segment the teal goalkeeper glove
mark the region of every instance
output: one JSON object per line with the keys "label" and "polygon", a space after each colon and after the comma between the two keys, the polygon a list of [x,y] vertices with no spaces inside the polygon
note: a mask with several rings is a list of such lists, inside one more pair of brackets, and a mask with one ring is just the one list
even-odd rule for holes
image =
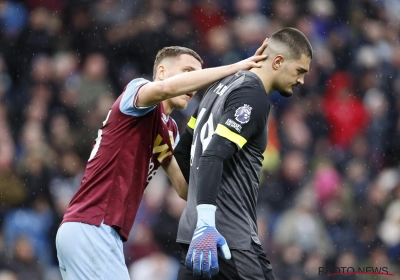
{"label": "teal goalkeeper glove", "polygon": [[210,278],[219,272],[217,247],[219,247],[225,259],[231,259],[231,253],[224,237],[219,233],[215,227],[215,216],[216,206],[208,204],[202,204],[197,206],[198,220],[186,258],[185,265],[188,269],[192,270],[194,276],[203,276],[203,278]]}

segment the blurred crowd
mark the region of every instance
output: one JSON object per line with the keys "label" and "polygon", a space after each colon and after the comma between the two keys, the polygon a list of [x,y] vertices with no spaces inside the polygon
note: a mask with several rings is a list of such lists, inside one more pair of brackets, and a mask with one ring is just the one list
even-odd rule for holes
{"label": "blurred crowd", "polygon": [[[306,34],[313,46],[314,57],[304,86],[299,87],[292,98],[285,99],[275,92],[269,97],[274,107],[269,120],[269,143],[266,150],[258,204],[259,235],[278,280],[304,280],[325,279],[319,273],[319,267],[385,267],[400,280],[400,0],[88,0],[0,0],[0,280],[60,280],[55,247],[55,235],[67,205],[79,186],[94,139],[111,105],[129,81],[140,76],[151,80],[154,59],[158,50],[165,46],[178,45],[195,49],[205,61],[204,67],[212,67],[235,62],[252,55],[266,37],[285,26],[296,27]],[[180,256],[179,248],[175,243],[178,221],[185,204],[176,194],[161,169],[146,191],[134,227],[124,249],[131,280],[175,280]],[[187,109],[172,114],[182,131],[205,90],[198,93]]]}

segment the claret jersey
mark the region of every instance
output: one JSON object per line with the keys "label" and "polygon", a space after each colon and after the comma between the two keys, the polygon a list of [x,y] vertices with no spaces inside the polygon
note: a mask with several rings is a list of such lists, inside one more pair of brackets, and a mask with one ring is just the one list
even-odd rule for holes
{"label": "claret jersey", "polygon": [[138,89],[150,81],[143,79],[134,79],[128,84],[123,92],[111,107],[95,142],[79,189],[72,199],[65,214],[62,222],[81,222],[99,226],[103,220],[105,224],[112,226],[118,230],[123,240],[127,239],[132,226],[145,188],[159,167],[171,158],[173,149],[179,140],[178,127],[172,118],[165,115],[162,103],[149,107],[135,107]]}
{"label": "claret jersey", "polygon": [[220,234],[226,238],[228,244],[231,249],[250,250],[252,240],[256,243],[260,243],[257,234],[257,221],[256,208],[260,176],[264,152],[267,144],[267,124],[270,107],[269,101],[261,80],[252,71],[240,71],[235,74],[227,77],[211,86],[207,91],[197,110],[188,123],[188,130],[192,131],[193,137],[190,155],[190,174],[188,198],[186,206],[179,223],[177,242],[190,244],[197,221],[197,192],[201,190],[202,186],[198,185],[199,171],[199,159],[210,143],[214,134],[224,137],[237,145],[237,152],[230,158],[224,161],[221,183],[217,197],[216,227]]}

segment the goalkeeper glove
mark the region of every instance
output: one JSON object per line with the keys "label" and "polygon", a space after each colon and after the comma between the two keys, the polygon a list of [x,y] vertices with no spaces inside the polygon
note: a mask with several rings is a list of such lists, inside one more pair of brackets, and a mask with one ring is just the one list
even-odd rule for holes
{"label": "goalkeeper glove", "polygon": [[203,278],[210,278],[218,273],[219,269],[218,262],[217,246],[222,252],[225,259],[231,259],[231,253],[224,237],[219,233],[215,227],[215,216],[216,206],[208,204],[201,204],[197,206],[198,220],[186,258],[185,265],[188,269],[192,270],[194,276],[203,276]]}

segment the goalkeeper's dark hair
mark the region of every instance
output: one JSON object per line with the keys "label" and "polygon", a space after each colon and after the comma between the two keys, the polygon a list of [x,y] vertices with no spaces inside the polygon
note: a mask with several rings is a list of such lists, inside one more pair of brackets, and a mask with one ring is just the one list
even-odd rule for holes
{"label": "goalkeeper's dark hair", "polygon": [[300,59],[302,54],[312,59],[313,55],[312,46],[307,38],[302,32],[297,29],[289,27],[286,27],[272,34],[268,41],[275,44],[280,45],[286,49],[289,55],[293,59]]}
{"label": "goalkeeper's dark hair", "polygon": [[168,58],[173,58],[183,54],[187,54],[192,56],[196,59],[203,65],[203,61],[197,53],[191,49],[185,47],[177,46],[170,46],[168,47],[164,47],[163,49],[159,50],[156,56],[153,69],[153,80],[156,78],[157,68],[163,59]]}

